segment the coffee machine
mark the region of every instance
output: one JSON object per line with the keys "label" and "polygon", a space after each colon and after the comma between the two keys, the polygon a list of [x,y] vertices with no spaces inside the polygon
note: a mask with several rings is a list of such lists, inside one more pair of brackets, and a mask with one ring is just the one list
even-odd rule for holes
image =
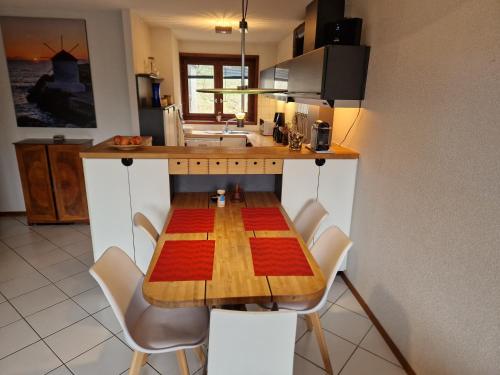
{"label": "coffee machine", "polygon": [[332,129],[329,123],[325,122],[321,120],[317,120],[313,125],[311,134],[311,138],[310,149],[316,152],[324,152],[329,150],[330,146],[330,142],[332,134]]}

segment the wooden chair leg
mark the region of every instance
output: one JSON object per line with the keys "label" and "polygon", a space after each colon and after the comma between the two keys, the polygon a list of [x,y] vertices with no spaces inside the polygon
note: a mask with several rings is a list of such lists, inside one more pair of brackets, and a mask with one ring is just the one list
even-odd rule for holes
{"label": "wooden chair leg", "polygon": [[144,358],[147,358],[147,354],[138,351],[134,351],[131,365],[129,371],[129,375],[139,375],[141,369],[143,365]]}
{"label": "wooden chair leg", "polygon": [[313,324],[310,316],[309,315],[308,313],[306,316],[305,314],[305,319],[307,326],[307,331],[312,331],[313,329]]}
{"label": "wooden chair leg", "polygon": [[196,354],[197,355],[201,365],[204,366],[206,362],[206,356],[204,351],[203,350],[202,346],[201,345],[195,348],[194,349],[194,350]]}
{"label": "wooden chair leg", "polygon": [[190,375],[187,361],[186,355],[184,350],[177,350],[176,353],[178,363],[181,375]]}
{"label": "wooden chair leg", "polygon": [[333,375],[333,370],[331,364],[327,346],[323,331],[321,326],[320,319],[318,313],[309,314],[313,328],[313,330],[316,336],[320,351],[327,374]]}
{"label": "wooden chair leg", "polygon": [[150,354],[146,354],[143,359],[142,362],[141,366],[142,364],[142,366],[146,365],[149,355]]}

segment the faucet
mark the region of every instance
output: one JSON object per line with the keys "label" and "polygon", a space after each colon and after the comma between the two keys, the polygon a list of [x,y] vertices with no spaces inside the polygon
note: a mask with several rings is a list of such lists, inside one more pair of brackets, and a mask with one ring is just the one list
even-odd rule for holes
{"label": "faucet", "polygon": [[229,122],[233,121],[237,121],[239,120],[235,117],[236,118],[227,119],[229,120],[225,121],[225,125],[224,128],[223,133],[228,134],[229,132],[228,125],[229,127]]}

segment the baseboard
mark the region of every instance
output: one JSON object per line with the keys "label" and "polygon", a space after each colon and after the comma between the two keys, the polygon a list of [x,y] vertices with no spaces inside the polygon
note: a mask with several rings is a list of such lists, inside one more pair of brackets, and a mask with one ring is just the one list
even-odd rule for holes
{"label": "baseboard", "polygon": [[10,211],[6,212],[0,212],[0,217],[18,216],[25,215],[26,215],[26,212],[24,211]]}
{"label": "baseboard", "polygon": [[362,297],[353,285],[344,272],[339,272],[342,278],[354,296],[376,328],[395,356],[396,357],[407,374],[412,375],[416,374],[412,368],[399,349],[390,337],[379,321],[369,307]]}

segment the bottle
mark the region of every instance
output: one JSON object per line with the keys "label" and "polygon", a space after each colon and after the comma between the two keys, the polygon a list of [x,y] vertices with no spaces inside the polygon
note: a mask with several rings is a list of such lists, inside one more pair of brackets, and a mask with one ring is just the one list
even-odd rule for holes
{"label": "bottle", "polygon": [[217,191],[217,197],[218,195],[217,203],[217,207],[225,207],[225,191],[224,189],[220,189],[218,190]]}

